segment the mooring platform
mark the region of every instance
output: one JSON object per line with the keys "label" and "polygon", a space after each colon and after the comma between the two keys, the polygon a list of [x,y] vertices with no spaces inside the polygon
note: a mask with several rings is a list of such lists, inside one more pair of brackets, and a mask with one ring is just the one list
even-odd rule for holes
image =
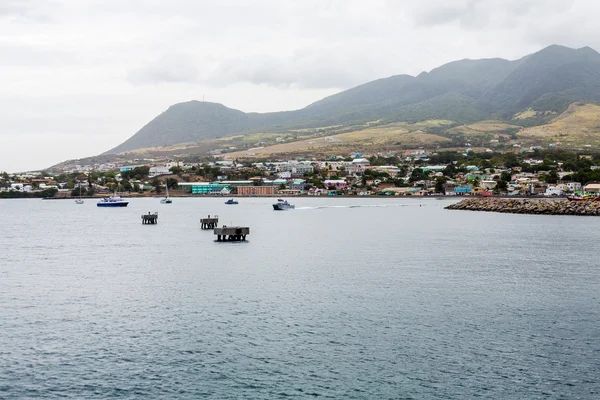
{"label": "mooring platform", "polygon": [[201,225],[201,229],[213,229],[217,227],[218,223],[218,216],[216,215],[211,217],[209,214],[207,218],[201,218],[200,221]]}
{"label": "mooring platform", "polygon": [[247,236],[250,232],[250,227],[232,226],[224,226],[219,228],[218,227],[214,228],[214,234],[217,235],[217,241],[221,242],[222,241],[245,241]]}
{"label": "mooring platform", "polygon": [[157,212],[153,213],[148,212],[150,213],[141,215],[142,223],[143,224],[157,224],[158,220],[158,214]]}

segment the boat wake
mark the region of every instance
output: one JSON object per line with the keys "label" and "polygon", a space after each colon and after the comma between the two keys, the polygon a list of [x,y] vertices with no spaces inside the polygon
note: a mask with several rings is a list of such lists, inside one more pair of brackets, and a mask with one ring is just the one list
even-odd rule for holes
{"label": "boat wake", "polygon": [[296,210],[306,210],[325,209],[340,208],[344,209],[355,208],[360,208],[383,207],[418,207],[422,205],[416,204],[370,204],[368,205],[330,205],[309,207],[296,207]]}

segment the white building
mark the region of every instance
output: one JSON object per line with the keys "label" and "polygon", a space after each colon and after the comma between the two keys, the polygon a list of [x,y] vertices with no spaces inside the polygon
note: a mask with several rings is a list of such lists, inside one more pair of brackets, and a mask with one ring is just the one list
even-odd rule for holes
{"label": "white building", "polygon": [[156,167],[150,167],[149,172],[149,177],[152,178],[161,175],[166,175],[171,173],[168,167],[164,166],[160,166]]}
{"label": "white building", "polygon": [[600,182],[590,182],[584,187],[584,191],[588,193],[593,193],[597,194],[600,193]]}
{"label": "white building", "polygon": [[555,186],[550,186],[546,189],[545,194],[545,195],[550,196],[559,196],[563,195],[563,191],[562,190]]}
{"label": "white building", "polygon": [[364,158],[357,158],[352,161],[352,164],[357,165],[370,166],[370,163],[368,159]]}
{"label": "white building", "polygon": [[482,182],[481,180],[480,186],[485,189],[492,190],[497,186],[497,182],[493,180],[483,180]]}

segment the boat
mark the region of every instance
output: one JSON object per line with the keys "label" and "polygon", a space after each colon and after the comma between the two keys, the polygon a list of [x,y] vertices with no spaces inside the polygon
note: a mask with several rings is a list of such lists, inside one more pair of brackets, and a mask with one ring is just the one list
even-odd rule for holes
{"label": "boat", "polygon": [[82,199],[81,192],[81,184],[79,181],[79,199],[78,197],[75,201],[76,204],[84,204],[84,200]]}
{"label": "boat", "polygon": [[166,197],[159,202],[162,204],[171,204],[172,202],[172,201],[169,197],[168,189],[168,185],[169,184],[165,183],[166,191]]}
{"label": "boat", "polygon": [[225,204],[230,205],[234,205],[239,204],[238,201],[237,201],[233,199],[230,199],[226,201]]}
{"label": "boat", "polygon": [[590,196],[589,195],[573,194],[574,195],[567,196],[567,199],[572,202],[592,201],[600,201],[600,197]]}
{"label": "boat", "polygon": [[116,196],[111,196],[107,198],[102,198],[97,204],[98,207],[125,207],[127,206],[129,202],[123,198],[115,195]]}
{"label": "boat", "polygon": [[277,203],[273,204],[273,209],[276,210],[282,210],[295,209],[295,205],[293,205],[287,202],[287,200],[279,199],[277,199]]}

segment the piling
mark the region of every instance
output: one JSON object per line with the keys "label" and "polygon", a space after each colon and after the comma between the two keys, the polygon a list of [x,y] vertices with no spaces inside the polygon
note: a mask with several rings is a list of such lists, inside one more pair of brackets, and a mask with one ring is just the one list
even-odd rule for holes
{"label": "piling", "polygon": [[209,214],[207,218],[201,218],[200,221],[201,225],[201,229],[212,229],[217,228],[218,224],[218,216],[216,215],[212,217]]}
{"label": "piling", "polygon": [[154,213],[148,212],[148,214],[145,214],[141,215],[142,223],[143,224],[157,224],[158,222],[158,213],[156,212]]}
{"label": "piling", "polygon": [[220,228],[214,228],[214,233],[217,237],[217,241],[220,242],[232,241],[234,242],[245,241],[247,236],[250,232],[250,227],[232,226],[224,226]]}

